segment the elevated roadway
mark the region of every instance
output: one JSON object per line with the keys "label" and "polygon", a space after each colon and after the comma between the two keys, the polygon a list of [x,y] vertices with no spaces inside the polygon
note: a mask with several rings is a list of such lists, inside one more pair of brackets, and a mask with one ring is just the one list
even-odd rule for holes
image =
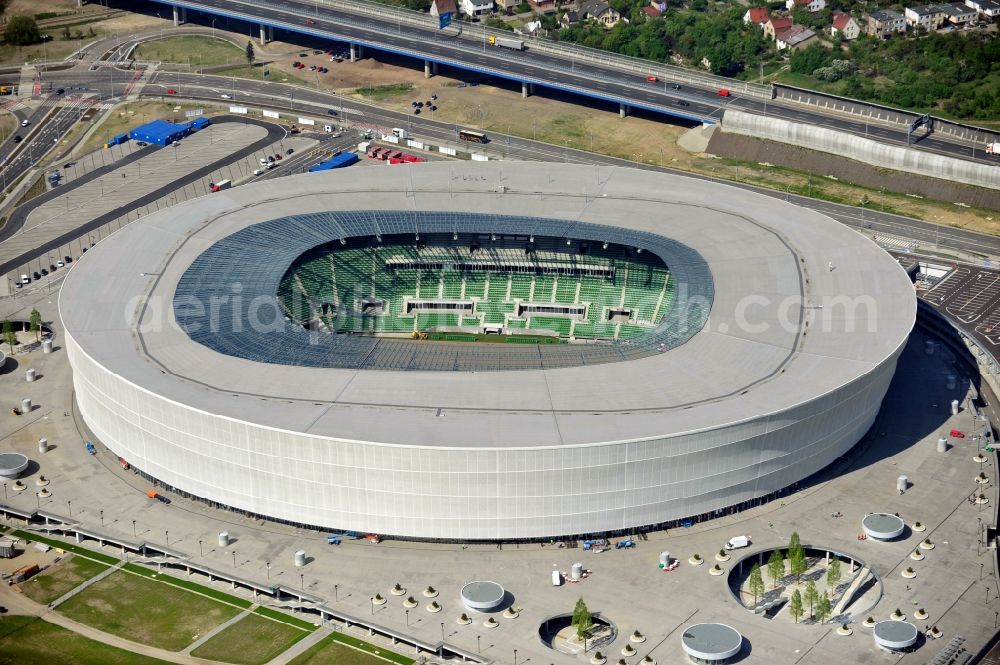
{"label": "elevated roadway", "polygon": [[[485,30],[465,27],[457,24],[441,31],[432,16],[340,1],[254,0],[154,0],[162,4],[216,16],[222,16],[322,39],[336,40],[424,60],[428,71],[439,64],[522,83],[526,93],[534,84],[620,105],[622,109],[636,108],[696,122],[720,122],[722,112],[728,107],[862,135],[887,143],[908,145],[907,132],[896,125],[867,122],[822,109],[767,99],[769,88],[635,59],[537,41],[521,52],[488,45]],[[916,139],[915,148],[963,159],[970,157],[971,143],[932,134]],[[978,159],[1000,164],[1000,155],[980,155]],[[731,97],[719,97],[718,90],[725,87],[731,91]],[[657,73],[657,82],[646,81],[647,74]]]}

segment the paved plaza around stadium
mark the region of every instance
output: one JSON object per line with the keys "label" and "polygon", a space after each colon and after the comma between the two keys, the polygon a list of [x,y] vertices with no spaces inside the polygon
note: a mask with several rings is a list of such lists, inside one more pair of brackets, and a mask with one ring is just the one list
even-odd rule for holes
{"label": "paved plaza around stadium", "polygon": [[[726,590],[725,578],[707,574],[714,553],[733,535],[750,535],[754,544],[746,552],[785,546],[793,529],[806,543],[865,559],[883,577],[885,596],[869,614],[882,621],[897,607],[923,630],[926,624],[939,626],[944,635],[897,661],[916,664],[927,662],[956,633],[966,637],[965,647],[974,652],[986,640],[1000,605],[993,551],[977,556],[977,518],[991,523],[997,496],[994,482],[987,486],[988,506],[969,505],[967,499],[981,466],[972,461],[976,444],[961,439],[944,455],[934,449],[939,432],[955,428],[970,431],[969,413],[949,417],[949,401],[964,396],[964,370],[946,348],[925,356],[922,332],[914,333],[874,428],[847,460],[785,498],[748,511],[682,529],[651,533],[632,550],[592,553],[533,544],[496,546],[386,541],[377,545],[347,540],[339,547],[327,545],[323,534],[250,519],[175,497],[169,506],[146,498],[147,482],[118,466],[115,457],[100,445],[97,457],[86,454],[82,441],[91,436],[74,413],[70,372],[56,323],[56,352],[47,356],[38,351],[18,359],[19,366],[6,376],[0,395],[11,404],[28,395],[39,405],[28,417],[3,416],[6,441],[41,464],[25,482],[42,473],[51,479],[52,498],[41,500],[42,509],[126,540],[165,544],[191,560],[264,583],[268,561],[272,580],[323,598],[332,607],[436,644],[444,621],[445,641],[509,665],[516,647],[519,663],[577,663],[585,660],[557,653],[541,645],[536,628],[546,617],[571,610],[577,596],[617,624],[623,635],[605,654],[617,656],[631,630],[640,629],[648,639],[637,647],[639,657],[649,653],[660,663],[686,663],[679,641],[684,625],[722,621],[745,635],[745,663],[897,663],[875,647],[870,631],[855,620],[851,637],[838,636],[833,625],[792,625],[785,612],[770,621],[740,608]],[[503,584],[522,611],[517,619],[499,618],[499,628],[457,625],[460,586],[474,579],[493,579]],[[857,539],[863,516],[871,511],[899,512],[909,526],[920,520],[928,529],[889,544]],[[422,606],[410,611],[408,627],[400,598],[387,593],[397,581],[425,603],[419,591],[430,584],[440,591],[441,614],[427,613]],[[566,572],[577,560],[593,572],[583,583],[555,588],[549,583],[552,566]],[[658,555],[665,549],[682,561],[677,571],[666,573],[657,570]],[[31,489],[11,498],[10,504],[28,511],[38,500]],[[920,563],[907,557],[924,537],[936,543]],[[46,321],[55,318],[54,302],[44,299],[36,304]],[[913,485],[903,496],[896,492],[896,477],[905,473]],[[302,569],[293,567],[293,554],[303,548],[311,561]],[[38,437],[47,437],[55,448],[41,456],[35,451]],[[229,548],[217,547],[216,537],[225,530],[234,540]],[[686,559],[697,551],[707,560],[705,566],[689,566]],[[371,596],[376,592],[390,599],[372,613]],[[950,372],[959,376],[956,390],[946,390],[944,376]],[[35,367],[41,379],[23,384],[23,371]],[[930,614],[925,622],[911,619],[918,607]],[[912,565],[918,577],[904,580],[900,572]],[[993,479],[993,456],[983,469]],[[0,605],[11,591],[0,587]],[[229,592],[229,584],[215,582],[213,586]]]}

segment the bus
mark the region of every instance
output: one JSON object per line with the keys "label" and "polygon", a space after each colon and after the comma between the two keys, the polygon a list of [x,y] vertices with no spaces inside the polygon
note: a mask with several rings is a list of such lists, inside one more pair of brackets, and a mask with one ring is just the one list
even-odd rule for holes
{"label": "bus", "polygon": [[459,133],[459,138],[460,140],[484,144],[488,142],[486,135],[480,132],[463,129]]}

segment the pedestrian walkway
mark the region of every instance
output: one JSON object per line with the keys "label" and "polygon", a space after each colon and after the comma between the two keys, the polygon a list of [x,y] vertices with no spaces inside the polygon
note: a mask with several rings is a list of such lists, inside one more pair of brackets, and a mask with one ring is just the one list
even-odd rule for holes
{"label": "pedestrian walkway", "polygon": [[18,98],[23,100],[31,98],[34,93],[35,81],[37,74],[37,69],[33,66],[27,65],[21,68],[20,75],[20,79],[18,87]]}
{"label": "pedestrian walkway", "polygon": [[209,631],[180,652],[184,654],[189,654],[218,634],[243,619],[254,611],[258,606],[255,604],[248,608],[231,619],[217,626],[213,629]]}
{"label": "pedestrian walkway", "polygon": [[332,627],[328,625],[316,630],[294,644],[288,649],[271,660],[267,665],[285,665],[327,637],[334,632]]}
{"label": "pedestrian walkway", "polygon": [[102,580],[118,571],[125,565],[125,561],[119,561],[118,563],[70,590],[70,591],[48,604],[50,608],[54,609],[80,592]]}

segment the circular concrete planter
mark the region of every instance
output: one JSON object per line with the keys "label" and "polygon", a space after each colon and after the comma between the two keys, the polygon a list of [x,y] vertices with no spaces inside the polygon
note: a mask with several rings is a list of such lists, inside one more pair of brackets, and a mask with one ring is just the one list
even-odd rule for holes
{"label": "circular concrete planter", "polygon": [[593,665],[605,665],[607,662],[607,658],[603,656],[600,652],[596,652],[590,659],[590,663]]}
{"label": "circular concrete planter", "polygon": [[656,661],[650,656],[645,656],[641,662],[641,665],[656,665]]}
{"label": "circular concrete planter", "polygon": [[646,637],[638,631],[635,631],[630,635],[629,640],[630,642],[635,644],[642,643],[646,641]]}
{"label": "circular concrete planter", "polygon": [[701,565],[705,562],[702,558],[695,558],[695,556],[693,556],[688,559],[689,564],[696,566]]}
{"label": "circular concrete planter", "polygon": [[926,531],[926,525],[919,522],[915,522],[913,526],[911,527],[914,532],[921,533]]}
{"label": "circular concrete planter", "polygon": [[50,481],[46,478],[43,476],[39,476],[35,481],[37,486],[42,487],[49,485]]}
{"label": "circular concrete planter", "polygon": [[467,615],[463,614],[456,619],[456,623],[460,625],[469,625],[472,621]]}
{"label": "circular concrete planter", "polygon": [[890,619],[894,621],[905,621],[906,615],[904,614],[897,608],[894,612],[890,614]]}
{"label": "circular concrete planter", "polygon": [[433,598],[438,597],[439,593],[434,587],[428,586],[423,592],[423,596],[429,598]]}
{"label": "circular concrete planter", "polygon": [[926,556],[918,550],[914,550],[910,555],[910,559],[917,561],[923,560]]}
{"label": "circular concrete planter", "polygon": [[935,545],[933,542],[928,539],[926,539],[920,543],[919,548],[925,550],[930,550],[934,549]]}
{"label": "circular concrete planter", "polygon": [[980,454],[977,454],[977,455],[973,457],[973,461],[981,464],[987,461],[986,457]]}
{"label": "circular concrete planter", "polygon": [[976,498],[975,503],[979,505],[984,505],[989,503],[989,498],[984,495],[981,494]]}
{"label": "circular concrete planter", "polygon": [[427,611],[433,613],[437,613],[442,611],[442,607],[435,601],[433,601],[425,607]]}
{"label": "circular concrete planter", "polygon": [[843,624],[838,627],[836,631],[838,635],[849,636],[853,634],[853,630],[845,624]]}
{"label": "circular concrete planter", "polygon": [[714,576],[719,576],[725,574],[726,571],[717,564],[710,569],[710,574]]}
{"label": "circular concrete planter", "polygon": [[626,644],[621,650],[621,654],[626,657],[630,657],[634,655],[636,651],[630,644]]}
{"label": "circular concrete planter", "polygon": [[404,608],[414,608],[418,606],[418,602],[414,599],[412,597],[408,597],[403,603]]}
{"label": "circular concrete planter", "polygon": [[402,587],[397,583],[390,591],[391,594],[395,596],[401,596],[406,594],[406,589]]}
{"label": "circular concrete planter", "polygon": [[386,600],[385,598],[380,595],[376,595],[373,599],[373,604],[378,606],[385,605],[387,601]]}
{"label": "circular concrete planter", "polygon": [[20,492],[26,489],[26,485],[18,479],[12,486],[13,491]]}
{"label": "circular concrete planter", "polygon": [[923,608],[919,608],[914,614],[914,618],[918,620],[926,620],[929,615]]}
{"label": "circular concrete planter", "polygon": [[913,568],[907,568],[902,571],[902,576],[908,579],[912,579],[916,577],[916,572],[911,569]]}
{"label": "circular concrete planter", "polygon": [[871,628],[875,626],[877,622],[873,617],[869,616],[862,623],[863,627]]}
{"label": "circular concrete planter", "polygon": [[931,636],[936,639],[942,637],[943,633],[935,624],[929,632]]}
{"label": "circular concrete planter", "polygon": [[982,474],[978,475],[980,476],[976,476],[975,480],[976,484],[983,485],[987,484],[990,482],[989,478]]}
{"label": "circular concrete planter", "polygon": [[503,618],[514,619],[519,616],[519,612],[512,607],[508,607],[502,614]]}
{"label": "circular concrete planter", "polygon": [[731,555],[722,550],[715,555],[715,559],[720,562],[725,562],[731,560]]}
{"label": "circular concrete planter", "polygon": [[43,487],[38,493],[38,495],[42,498],[46,498],[50,496],[51,496],[51,492],[46,488]]}
{"label": "circular concrete planter", "polygon": [[483,623],[483,627],[491,629],[496,628],[499,624],[494,617],[488,617]]}

